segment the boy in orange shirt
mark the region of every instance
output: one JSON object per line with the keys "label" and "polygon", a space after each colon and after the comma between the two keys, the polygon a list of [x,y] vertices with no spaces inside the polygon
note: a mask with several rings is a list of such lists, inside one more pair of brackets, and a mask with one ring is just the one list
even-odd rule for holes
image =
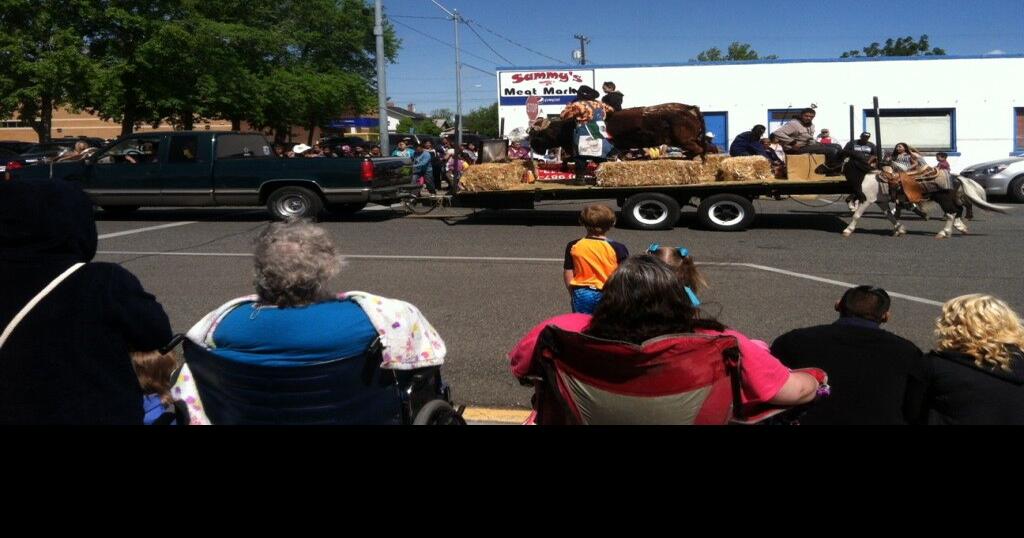
{"label": "boy in orange shirt", "polygon": [[602,290],[605,283],[621,262],[629,256],[627,248],[621,243],[607,239],[605,235],[614,225],[616,221],[615,212],[605,205],[589,205],[580,212],[580,222],[587,230],[587,236],[567,243],[563,269],[564,280],[572,299],[572,308],[575,313],[592,313],[602,296]]}

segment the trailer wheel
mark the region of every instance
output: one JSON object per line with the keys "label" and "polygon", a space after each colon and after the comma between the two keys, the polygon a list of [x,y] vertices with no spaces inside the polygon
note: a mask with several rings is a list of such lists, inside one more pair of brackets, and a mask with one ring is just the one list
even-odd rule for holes
{"label": "trailer wheel", "polygon": [[698,209],[698,217],[701,224],[708,229],[719,231],[740,231],[748,228],[755,218],[756,213],[753,205],[749,199],[735,194],[718,194],[702,199]]}
{"label": "trailer wheel", "polygon": [[659,193],[643,193],[630,196],[622,206],[622,219],[628,227],[645,230],[671,229],[680,218],[680,207],[678,202],[672,197]]}

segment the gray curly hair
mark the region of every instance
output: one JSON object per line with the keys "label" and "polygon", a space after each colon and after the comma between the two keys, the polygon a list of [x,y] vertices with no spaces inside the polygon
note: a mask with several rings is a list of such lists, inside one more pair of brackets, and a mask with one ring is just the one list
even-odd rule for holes
{"label": "gray curly hair", "polygon": [[324,229],[304,221],[295,221],[283,223],[273,223],[267,226],[255,240],[254,265],[254,284],[261,303],[284,307],[301,306],[329,299],[332,295],[326,287],[330,279],[337,275],[344,266],[344,262],[327,233]]}

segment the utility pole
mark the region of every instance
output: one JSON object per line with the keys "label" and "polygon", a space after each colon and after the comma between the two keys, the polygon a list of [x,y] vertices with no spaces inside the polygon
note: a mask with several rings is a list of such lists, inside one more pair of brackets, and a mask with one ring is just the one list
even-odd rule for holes
{"label": "utility pole", "polygon": [[580,41],[580,48],[581,56],[580,60],[582,65],[586,65],[586,53],[585,46],[590,43],[590,38],[584,35],[579,33],[574,35],[574,38]]}
{"label": "utility pole", "polygon": [[455,166],[454,183],[451,187],[451,193],[456,194],[458,187],[458,183],[461,176],[461,159],[460,159],[462,144],[462,89],[460,37],[459,26],[463,20],[456,10],[450,11],[435,0],[430,0],[448,15],[454,21],[455,41],[456,94],[456,108],[455,127],[456,131]]}
{"label": "utility pole", "polygon": [[390,156],[387,105],[387,97],[385,63],[384,39],[382,7],[382,0],[375,0],[375,18],[374,33],[376,40],[376,67],[377,71],[379,130],[380,136],[379,143],[382,155]]}

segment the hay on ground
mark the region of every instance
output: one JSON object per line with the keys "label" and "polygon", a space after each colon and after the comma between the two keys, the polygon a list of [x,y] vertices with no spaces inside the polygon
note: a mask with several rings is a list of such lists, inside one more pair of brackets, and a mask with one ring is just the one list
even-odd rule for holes
{"label": "hay on ground", "polygon": [[762,181],[774,179],[770,161],[766,158],[759,156],[743,156],[741,157],[732,157],[721,160],[718,169],[717,177],[718,181]]}
{"label": "hay on ground", "polygon": [[509,163],[489,163],[473,165],[466,169],[461,178],[460,183],[467,192],[476,192],[514,190],[533,187],[525,182],[529,170],[528,163],[522,160],[517,160]]}

